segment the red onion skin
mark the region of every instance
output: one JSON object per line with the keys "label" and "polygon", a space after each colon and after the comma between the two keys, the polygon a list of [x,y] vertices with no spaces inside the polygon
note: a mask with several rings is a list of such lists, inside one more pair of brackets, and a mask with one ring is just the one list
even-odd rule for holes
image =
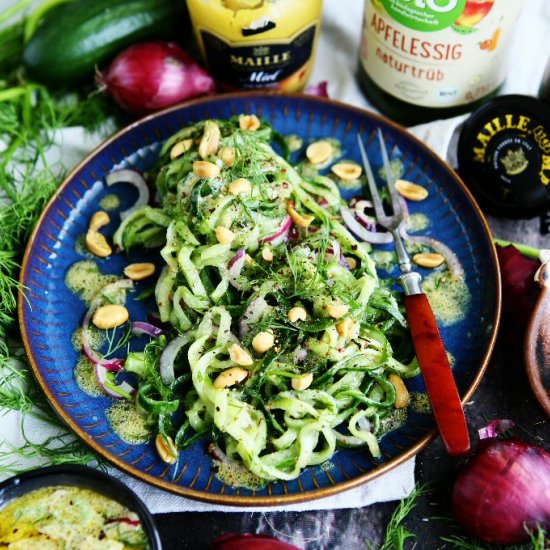
{"label": "red onion skin", "polygon": [[452,498],[454,514],[457,520],[469,533],[486,542],[506,545],[521,543],[530,539],[527,530],[536,531],[539,526],[544,529],[550,528],[550,455],[541,448],[527,444],[517,439],[510,439],[491,443],[476,453],[459,475],[454,485]]}
{"label": "red onion skin", "polygon": [[229,533],[216,538],[211,544],[211,550],[299,550],[296,546],[283,542],[271,536],[246,533],[245,534]]}
{"label": "red onion skin", "polygon": [[98,74],[98,81],[122,108],[135,115],[143,115],[201,95],[215,93],[215,85],[213,79],[183,50],[174,42],[146,42],[133,45],[121,52],[104,72]]}

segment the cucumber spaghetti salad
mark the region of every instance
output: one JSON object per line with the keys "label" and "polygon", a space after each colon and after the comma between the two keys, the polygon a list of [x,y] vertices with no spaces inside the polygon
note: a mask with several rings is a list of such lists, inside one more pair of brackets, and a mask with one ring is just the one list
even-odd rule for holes
{"label": "cucumber spaghetti salad", "polygon": [[[141,205],[126,216],[112,238],[116,249],[127,251],[135,247],[159,247],[163,265],[154,292],[160,320],[158,328],[142,321],[131,325],[153,337],[143,351],[131,351],[125,360],[103,359],[89,345],[87,354],[97,366],[106,367],[102,388],[115,397],[130,399],[156,435],[156,447],[161,460],[173,464],[181,451],[202,437],[208,439],[213,456],[241,463],[251,473],[266,481],[295,479],[305,467],[326,463],[340,447],[365,448],[374,457],[380,456],[379,440],[403,414],[409,399],[403,380],[419,373],[406,323],[389,282],[378,279],[369,244],[355,237],[353,229],[369,204],[363,200],[349,206],[342,198],[335,178],[321,175],[311,167],[327,167],[339,155],[338,144],[327,138],[308,145],[307,160],[292,165],[288,160],[288,142],[254,115],[240,115],[227,120],[205,120],[182,129],[164,143],[154,174],[159,207]],[[344,180],[359,180],[362,167],[342,160],[332,171]],[[134,373],[136,384],[117,384],[111,373],[118,369]],[[108,285],[122,288],[131,286],[132,280],[126,279]],[[362,222],[363,231],[375,232]]]}

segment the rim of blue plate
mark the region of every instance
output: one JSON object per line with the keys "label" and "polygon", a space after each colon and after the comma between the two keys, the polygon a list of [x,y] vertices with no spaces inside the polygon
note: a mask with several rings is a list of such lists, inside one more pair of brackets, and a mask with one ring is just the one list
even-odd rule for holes
{"label": "rim of blue plate", "polygon": [[[230,100],[260,99],[264,97],[280,96],[297,100],[328,105],[341,110],[378,121],[429,153],[431,159],[450,176],[470,203],[486,236],[491,255],[490,260],[494,277],[493,283],[495,292],[491,321],[491,329],[481,363],[473,379],[461,398],[463,406],[469,400],[479,385],[487,367],[495,345],[501,315],[501,284],[500,271],[491,231],[485,217],[470,191],[455,171],[430,148],[403,127],[382,116],[364,109],[335,100],[314,96],[263,91],[259,92],[237,92],[200,98],[179,104],[143,117],[118,131],[101,143],[73,168],[47,204],[35,226],[26,248],[22,264],[20,282],[22,286],[26,278],[30,252],[44,220],[60,194],[71,182],[76,174],[89,162],[115,141],[145,123],[170,113],[224,99]],[[98,454],[123,471],[145,482],[183,496],[211,503],[232,506],[271,506],[303,502],[327,497],[363,484],[384,474],[413,457],[437,436],[437,430],[433,429],[400,455],[365,473],[333,485],[301,493],[265,496],[260,496],[213,494],[170,483],[131,466],[95,443],[93,439],[71,419],[49,389],[39,367],[29,342],[27,320],[24,313],[24,294],[19,292],[18,303],[18,318],[23,342],[33,372],[54,410],[75,433]]]}

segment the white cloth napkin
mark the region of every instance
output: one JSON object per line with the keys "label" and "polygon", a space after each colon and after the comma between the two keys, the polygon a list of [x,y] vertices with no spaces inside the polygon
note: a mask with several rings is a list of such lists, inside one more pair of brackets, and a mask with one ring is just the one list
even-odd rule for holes
{"label": "white cloth napkin", "polygon": [[[264,508],[238,508],[209,504],[187,499],[153,487],[112,468],[111,473],[125,482],[142,498],[153,513],[180,511],[210,511],[313,510],[362,507],[377,502],[401,499],[409,495],[414,487],[414,457],[384,475],[366,484],[334,496],[298,504]],[[318,47],[317,58],[311,81],[315,83],[325,80],[329,82],[329,94],[333,98],[372,110],[356,83],[357,52],[362,23],[363,2],[356,0],[325,0],[322,32]],[[536,94],[545,62],[550,52],[550,43],[547,39],[550,28],[550,14],[545,8],[547,0],[529,0],[519,21],[513,50],[512,69],[504,92]],[[68,128],[59,134],[59,148],[50,152],[51,160],[58,158],[67,167],[73,166],[97,144],[99,136],[85,136],[80,128]],[[420,126],[412,130],[415,134],[429,144],[443,159],[448,159],[448,150],[456,129],[464,117]],[[0,418],[0,424],[4,443],[0,445],[0,449],[8,445],[21,446],[24,442],[21,435],[20,413],[11,412]],[[41,441],[56,432],[50,426],[37,420],[30,419],[26,430],[33,440]],[[28,466],[40,466],[40,458],[28,460]]]}

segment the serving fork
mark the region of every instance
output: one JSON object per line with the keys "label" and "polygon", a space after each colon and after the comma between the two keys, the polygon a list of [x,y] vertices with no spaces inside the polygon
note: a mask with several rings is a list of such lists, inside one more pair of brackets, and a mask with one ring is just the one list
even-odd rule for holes
{"label": "serving fork", "polygon": [[467,425],[459,395],[446,352],[433,312],[426,295],[421,288],[421,275],[413,270],[410,259],[402,238],[402,233],[405,229],[405,217],[403,208],[395,186],[395,182],[382,132],[378,128],[377,133],[391,205],[392,213],[388,214],[384,208],[369,160],[360,135],[357,136],[364,169],[371,196],[377,223],[391,233],[393,237],[401,275],[397,278],[404,291],[404,300],[407,319],[420,369],[423,376],[437,426],[448,453],[453,456],[466,455],[470,450],[470,443]]}

